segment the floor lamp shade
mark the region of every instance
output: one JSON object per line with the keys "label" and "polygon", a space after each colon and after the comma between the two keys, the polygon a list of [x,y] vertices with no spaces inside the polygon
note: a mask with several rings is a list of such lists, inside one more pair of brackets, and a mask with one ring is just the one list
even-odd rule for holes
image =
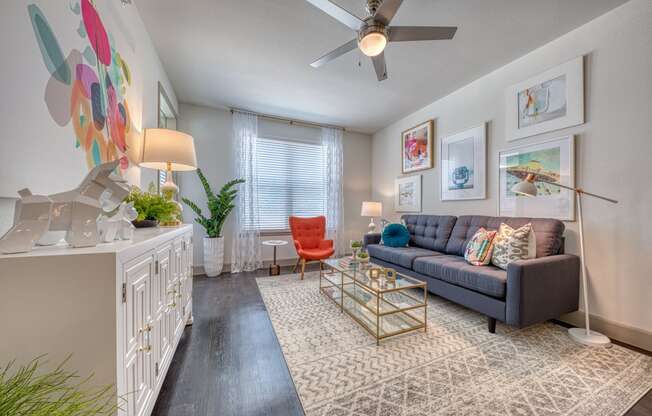
{"label": "floor lamp shade", "polygon": [[145,129],[143,144],[142,160],[139,165],[147,168],[172,171],[188,171],[196,169],[197,165],[193,136],[174,130],[155,128]]}

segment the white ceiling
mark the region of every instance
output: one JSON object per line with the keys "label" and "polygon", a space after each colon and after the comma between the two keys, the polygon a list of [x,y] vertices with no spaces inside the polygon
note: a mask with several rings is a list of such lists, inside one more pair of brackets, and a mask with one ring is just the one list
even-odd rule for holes
{"label": "white ceiling", "polygon": [[[405,0],[392,25],[457,25],[459,29],[453,41],[395,43],[388,46],[386,55],[389,79],[379,83],[369,60],[356,50],[318,69],[308,66],[312,61],[353,38],[353,32],[304,0],[136,0],[139,11],[155,44],[179,101],[215,107],[240,107],[263,113],[343,126],[358,131],[371,133],[562,35],[627,1],[625,0]],[[338,4],[359,16],[363,17],[365,0],[336,0]]]}

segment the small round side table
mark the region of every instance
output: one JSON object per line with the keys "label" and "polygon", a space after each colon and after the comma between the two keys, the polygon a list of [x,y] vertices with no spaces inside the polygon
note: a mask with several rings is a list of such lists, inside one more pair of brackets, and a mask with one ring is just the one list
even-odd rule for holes
{"label": "small round side table", "polygon": [[284,240],[268,240],[261,243],[264,245],[273,247],[273,263],[269,267],[269,276],[275,276],[280,275],[280,265],[277,264],[277,246],[283,246],[288,244],[288,242]]}

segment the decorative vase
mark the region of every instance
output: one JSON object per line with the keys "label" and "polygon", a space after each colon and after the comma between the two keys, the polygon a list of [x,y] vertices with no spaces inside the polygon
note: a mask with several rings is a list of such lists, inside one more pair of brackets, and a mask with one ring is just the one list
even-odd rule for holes
{"label": "decorative vase", "polygon": [[224,237],[219,237],[215,238],[203,237],[204,268],[205,274],[209,277],[214,277],[220,275],[223,269],[224,251]]}

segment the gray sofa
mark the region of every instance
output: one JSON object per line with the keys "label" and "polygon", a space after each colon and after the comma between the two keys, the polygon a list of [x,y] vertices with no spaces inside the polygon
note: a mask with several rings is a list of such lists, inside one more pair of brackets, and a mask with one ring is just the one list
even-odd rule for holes
{"label": "gray sofa", "polygon": [[[578,309],[580,261],[576,255],[563,254],[563,239],[564,225],[561,221],[552,219],[467,216],[403,215],[411,237],[409,247],[393,248],[380,244],[381,234],[367,234],[364,238],[364,244],[373,262],[426,282],[430,292],[484,314],[488,317],[488,330],[495,333],[496,320],[519,328],[555,318]],[[481,226],[489,230],[497,230],[502,222],[516,228],[531,222],[536,236],[536,259],[512,262],[506,271],[491,265],[485,266],[474,266],[467,263],[463,257],[467,243]]]}

